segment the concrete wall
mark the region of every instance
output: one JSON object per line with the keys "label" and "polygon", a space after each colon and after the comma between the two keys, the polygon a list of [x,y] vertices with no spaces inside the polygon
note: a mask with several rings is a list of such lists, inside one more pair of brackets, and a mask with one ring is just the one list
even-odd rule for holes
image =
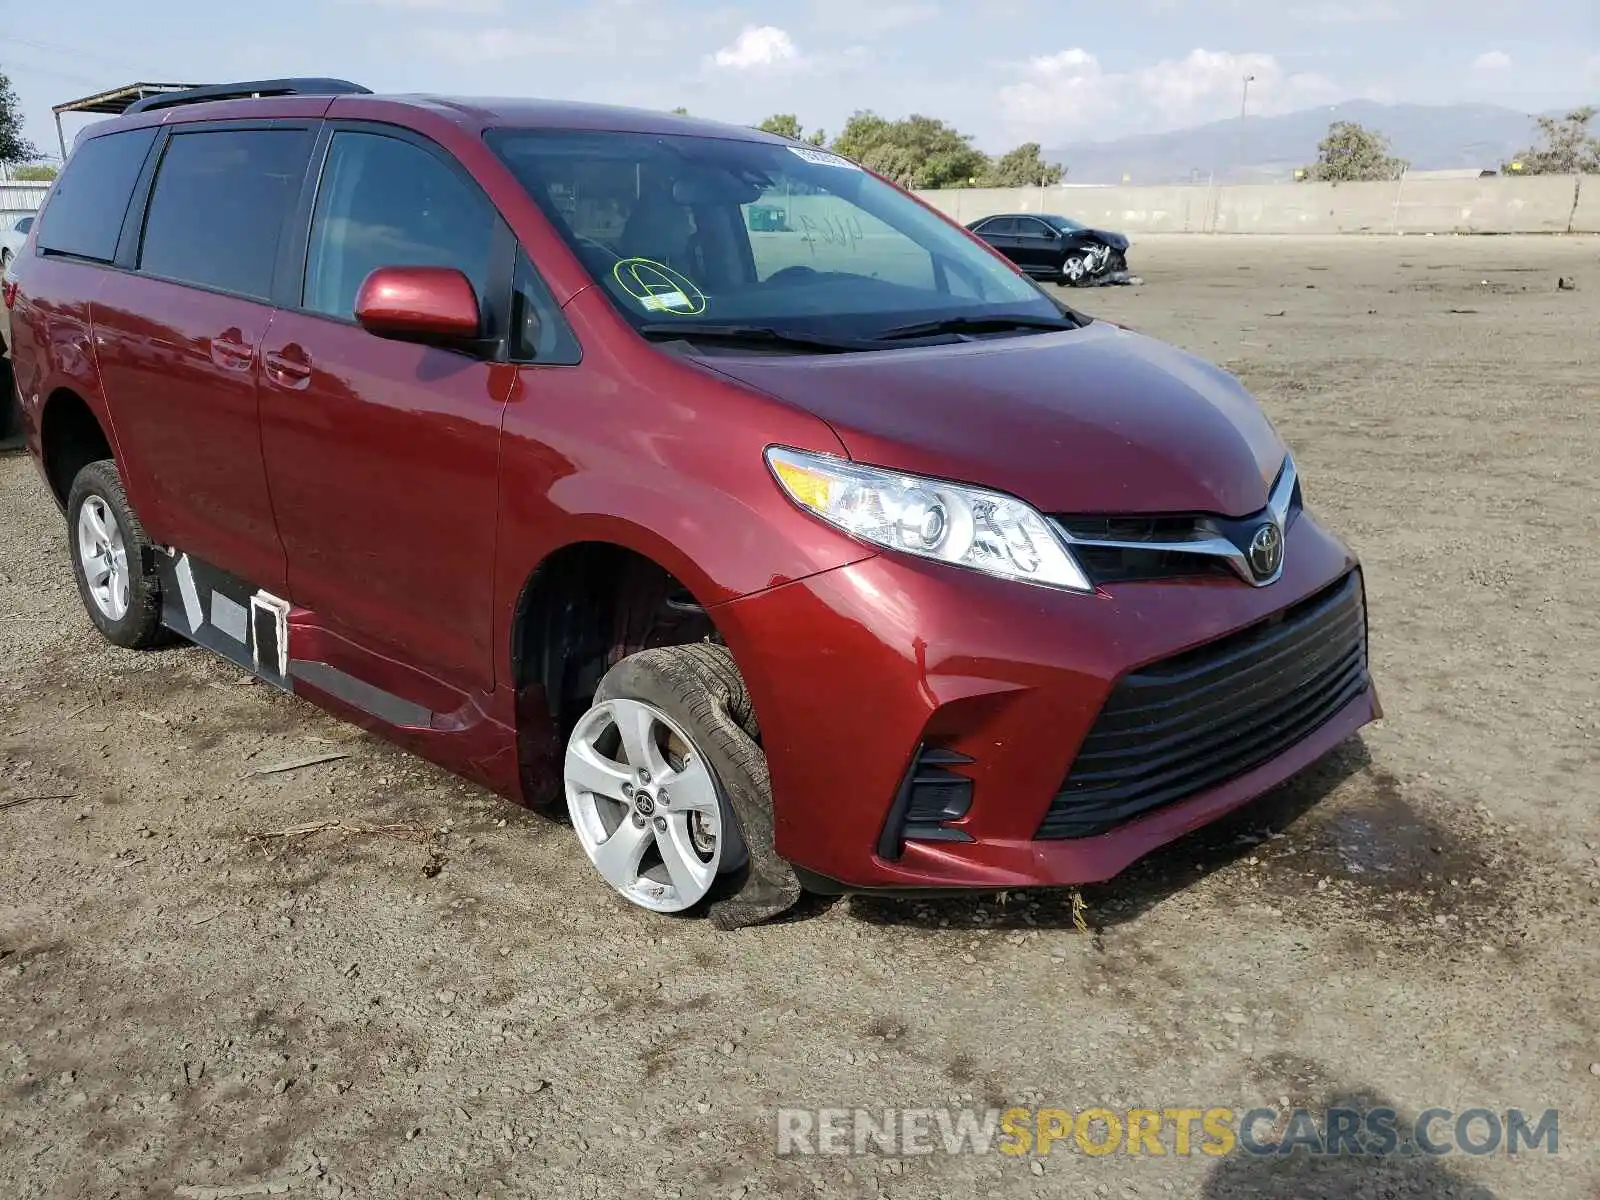
{"label": "concrete wall", "polygon": [[1600,232],[1600,177],[1545,176],[1524,178],[1450,179],[1405,179],[1393,182],[1334,184],[1315,183],[1223,186],[1196,185],[1092,188],[954,189],[919,193],[930,205],[964,223],[999,212],[1057,212],[1088,224],[1133,234],[1142,232],[1305,233],[1539,233]]}

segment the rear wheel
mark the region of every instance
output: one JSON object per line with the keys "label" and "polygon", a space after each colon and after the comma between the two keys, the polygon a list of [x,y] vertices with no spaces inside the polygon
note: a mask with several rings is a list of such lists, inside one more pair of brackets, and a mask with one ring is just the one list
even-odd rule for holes
{"label": "rear wheel", "polygon": [[151,544],[128,501],[114,461],[107,459],[89,463],[78,473],[69,492],[67,508],[70,547],[76,580],[86,611],[100,632],[112,643],[130,649],[148,649],[166,640],[160,621],[161,596],[158,576],[149,566]]}

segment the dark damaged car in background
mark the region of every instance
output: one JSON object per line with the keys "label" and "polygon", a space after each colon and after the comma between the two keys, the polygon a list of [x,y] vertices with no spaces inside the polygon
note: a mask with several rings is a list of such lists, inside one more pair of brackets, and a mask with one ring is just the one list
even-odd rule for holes
{"label": "dark damaged car in background", "polygon": [[969,223],[969,229],[1031,276],[1075,286],[1133,282],[1126,260],[1131,241],[1123,234],[1090,228],[1062,215],[1015,213],[993,215]]}
{"label": "dark damaged car in background", "polygon": [[1014,888],[1095,882],[1290,778],[1376,717],[1361,568],[1306,506],[1290,450],[1235,377],[1178,349],[1066,308],[964,229],[844,157],[758,131],[666,114],[567,103],[376,95],[342,80],[276,80],[152,96],[83,135],[15,264],[7,295],[26,442],[64,515],[72,566],[88,619],[115,645],[139,650],[177,636],[522,803],[563,809],[597,886],[654,913],[705,911],[723,928],[764,920],[816,890]]}

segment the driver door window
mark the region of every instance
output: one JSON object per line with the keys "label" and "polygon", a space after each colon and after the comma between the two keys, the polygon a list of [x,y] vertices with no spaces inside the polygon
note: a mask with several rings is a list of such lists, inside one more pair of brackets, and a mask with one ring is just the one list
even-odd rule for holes
{"label": "driver door window", "polygon": [[498,215],[479,190],[437,156],[414,143],[381,134],[341,130],[332,137],[318,193],[309,240],[303,295],[305,309],[336,318],[353,321],[356,295],[370,272],[384,266],[437,266],[458,268],[467,276],[482,304],[490,279],[490,263]]}

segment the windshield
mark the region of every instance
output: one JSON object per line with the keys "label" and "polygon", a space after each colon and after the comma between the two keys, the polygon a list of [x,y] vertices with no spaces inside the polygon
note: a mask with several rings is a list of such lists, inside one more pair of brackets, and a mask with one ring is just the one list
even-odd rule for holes
{"label": "windshield", "polygon": [[496,130],[487,138],[622,312],[639,327],[733,325],[844,338],[871,338],[906,323],[1003,314],[1059,319],[1061,311],[1041,290],[916,202],[840,157],[801,146],[694,136],[584,131]]}
{"label": "windshield", "polygon": [[1058,229],[1070,232],[1083,230],[1087,227],[1076,221],[1062,216],[1046,216],[1044,219]]}

